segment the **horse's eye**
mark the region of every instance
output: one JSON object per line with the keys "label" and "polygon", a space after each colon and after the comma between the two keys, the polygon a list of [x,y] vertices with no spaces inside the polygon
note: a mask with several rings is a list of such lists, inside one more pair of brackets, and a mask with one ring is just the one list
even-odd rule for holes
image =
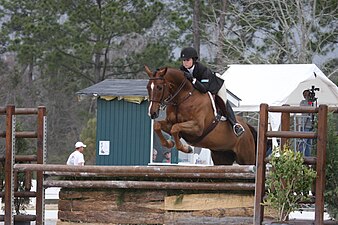
{"label": "horse's eye", "polygon": [[160,92],[162,90],[162,86],[157,86],[157,88]]}

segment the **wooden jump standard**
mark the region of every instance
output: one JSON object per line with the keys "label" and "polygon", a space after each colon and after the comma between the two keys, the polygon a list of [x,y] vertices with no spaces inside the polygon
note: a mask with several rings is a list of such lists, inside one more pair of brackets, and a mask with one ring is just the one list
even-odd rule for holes
{"label": "wooden jump standard", "polygon": [[[5,192],[0,194],[5,196],[5,207],[4,209],[5,215],[0,215],[0,221],[4,221],[6,225],[11,225],[14,223],[13,204],[13,198],[22,196],[29,197],[36,197],[36,215],[15,215],[15,220],[22,221],[34,221],[35,219],[37,225],[42,225],[44,222],[44,198],[43,175],[42,171],[37,172],[37,183],[36,192],[30,192],[30,182],[25,182],[25,187],[26,191],[22,192],[16,191],[14,180],[16,174],[13,168],[15,163],[19,161],[24,162],[29,162],[34,161],[39,164],[44,164],[45,162],[47,128],[46,125],[46,109],[43,105],[36,108],[17,108],[13,105],[9,105],[6,107],[0,107],[0,115],[6,115],[6,129],[4,132],[0,132],[0,137],[4,137],[6,140],[6,152],[5,157],[0,160],[5,161]],[[37,138],[37,152],[36,156],[15,156],[15,138]],[[37,115],[37,126],[36,131],[16,131],[16,115]]]}
{"label": "wooden jump standard", "polygon": [[[261,204],[265,195],[266,164],[269,160],[266,160],[267,137],[277,137],[281,138],[281,147],[286,143],[288,138],[317,138],[317,145],[315,163],[317,175],[316,180],[315,205],[315,224],[320,225],[324,223],[323,219],[324,217],[324,201],[325,179],[326,150],[327,138],[327,122],[328,106],[324,105],[315,108],[313,107],[302,107],[280,106],[269,106],[266,104],[261,104],[260,109],[260,114],[259,131],[257,165],[256,183],[255,204],[254,224],[259,225],[263,222],[264,214],[264,206]],[[290,131],[290,113],[318,113],[318,125],[317,132],[296,132]],[[268,131],[268,112],[281,112],[281,131]],[[338,110],[335,109],[332,111],[336,112]]]}

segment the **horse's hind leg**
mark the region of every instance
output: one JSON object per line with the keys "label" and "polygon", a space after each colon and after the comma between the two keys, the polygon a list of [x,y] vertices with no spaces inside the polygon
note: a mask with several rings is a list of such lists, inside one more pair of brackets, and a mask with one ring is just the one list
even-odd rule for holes
{"label": "horse's hind leg", "polygon": [[234,152],[232,151],[211,151],[211,155],[214,165],[232,165],[234,162],[236,158],[236,156]]}

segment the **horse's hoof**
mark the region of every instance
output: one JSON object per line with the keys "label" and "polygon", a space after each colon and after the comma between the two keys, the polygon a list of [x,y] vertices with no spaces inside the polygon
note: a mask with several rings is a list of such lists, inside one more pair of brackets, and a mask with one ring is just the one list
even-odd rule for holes
{"label": "horse's hoof", "polygon": [[190,146],[188,146],[188,152],[186,153],[192,153],[193,152],[193,148]]}

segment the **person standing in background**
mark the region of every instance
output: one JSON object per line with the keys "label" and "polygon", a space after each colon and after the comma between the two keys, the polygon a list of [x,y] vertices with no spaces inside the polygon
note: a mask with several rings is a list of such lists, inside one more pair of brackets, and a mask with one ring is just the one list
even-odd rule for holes
{"label": "person standing in background", "polygon": [[152,154],[153,158],[152,156],[152,162],[155,162],[156,161],[158,152],[157,149],[153,148],[153,156]]}
{"label": "person standing in background", "polygon": [[[312,115],[309,113],[303,113],[299,122],[301,132],[309,132],[313,130],[313,126]],[[311,154],[312,139],[307,139],[309,138],[305,139],[302,139],[300,144],[299,147],[299,151],[303,152],[304,156],[310,156]],[[307,106],[311,107],[312,106],[312,102],[310,100],[310,90],[307,89],[303,91],[303,95],[304,99],[300,102],[300,106]]]}
{"label": "person standing in background", "polygon": [[67,165],[84,166],[85,161],[84,158],[83,152],[86,145],[81,142],[76,142],[75,147],[75,151],[72,153],[70,155],[67,161]]}
{"label": "person standing in background", "polygon": [[164,158],[162,162],[165,163],[171,163],[171,151],[166,151],[163,153],[164,157]]}

